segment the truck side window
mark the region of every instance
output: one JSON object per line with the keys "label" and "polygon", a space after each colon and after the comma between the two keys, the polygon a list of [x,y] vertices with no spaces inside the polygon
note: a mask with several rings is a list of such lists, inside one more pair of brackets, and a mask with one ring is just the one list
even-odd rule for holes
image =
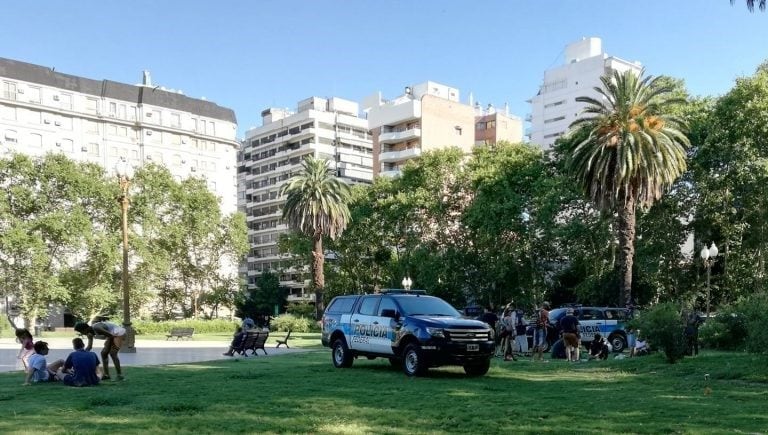
{"label": "truck side window", "polygon": [[364,297],[360,305],[358,312],[362,315],[367,315],[371,316],[376,315],[376,310],[380,297]]}
{"label": "truck side window", "polygon": [[395,303],[391,298],[386,297],[381,299],[381,302],[379,306],[378,312],[378,316],[382,316],[382,314],[383,310],[388,309],[395,310],[393,311],[398,312],[398,309]]}

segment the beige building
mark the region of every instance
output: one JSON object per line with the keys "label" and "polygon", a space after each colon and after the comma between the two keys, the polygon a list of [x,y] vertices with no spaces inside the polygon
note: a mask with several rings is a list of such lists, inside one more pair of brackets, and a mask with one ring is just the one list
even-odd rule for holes
{"label": "beige building", "polygon": [[454,146],[470,153],[475,143],[475,111],[472,106],[460,102],[458,89],[429,81],[410,87],[406,87],[404,94],[390,101],[383,100],[380,91],[363,101],[363,108],[366,113],[373,140],[373,166],[374,176],[398,176],[405,163],[420,156],[425,152],[437,149]]}
{"label": "beige building", "polygon": [[491,105],[483,111],[476,104],[475,129],[475,144],[479,146],[493,144],[503,141],[514,143],[519,143],[523,141],[523,123],[521,118],[509,114],[505,106],[504,113],[495,111]]}

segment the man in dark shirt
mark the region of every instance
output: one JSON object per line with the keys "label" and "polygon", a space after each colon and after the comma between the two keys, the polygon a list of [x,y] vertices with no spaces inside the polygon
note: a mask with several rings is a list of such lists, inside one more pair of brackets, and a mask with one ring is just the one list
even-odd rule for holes
{"label": "man in dark shirt", "polygon": [[566,316],[560,320],[560,324],[562,332],[562,337],[566,347],[566,358],[570,361],[579,361],[580,342],[579,329],[578,330],[579,323],[578,319],[574,316],[574,312],[573,308],[568,308],[566,312]]}
{"label": "man in dark shirt", "polygon": [[85,344],[81,338],[73,338],[73,344],[74,352],[70,353],[58,375],[64,384],[78,387],[94,385],[98,385],[100,380],[97,371],[99,364],[99,360],[95,353],[85,350]]}
{"label": "man in dark shirt", "polygon": [[495,333],[496,330],[496,325],[499,319],[497,315],[492,311],[491,307],[487,306],[484,309],[484,313],[480,316],[479,320],[480,320],[488,324]]}

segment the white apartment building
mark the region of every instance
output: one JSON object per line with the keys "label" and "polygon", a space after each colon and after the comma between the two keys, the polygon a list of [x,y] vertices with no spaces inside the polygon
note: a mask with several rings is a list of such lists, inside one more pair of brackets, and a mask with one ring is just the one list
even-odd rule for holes
{"label": "white apartment building", "polygon": [[569,44],[565,49],[565,60],[564,64],[545,71],[543,82],[536,96],[528,100],[531,105],[530,124],[530,141],[546,149],[552,146],[557,138],[564,135],[573,121],[579,116],[585,104],[575,102],[576,98],[582,96],[598,97],[593,88],[601,86],[600,77],[618,71],[634,70],[639,73],[643,66],[638,62],[632,62],[608,55],[602,51],[602,43],[600,38],[591,37]]}
{"label": "white apartment building", "polygon": [[272,271],[280,274],[280,285],[290,290],[288,301],[314,301],[314,295],[304,291],[308,283],[304,279],[305,271],[291,268],[285,257],[280,256],[277,244],[280,235],[289,230],[281,218],[284,201],[278,194],[282,185],[301,170],[301,162],[307,155],[328,160],[339,178],[351,184],[372,182],[372,144],[367,121],[358,116],[358,104],[344,99],[312,97],[299,102],[296,112],[285,109],[268,108],[262,112],[262,126],[248,130],[238,157],[238,206],[246,215],[250,248],[246,263],[241,271],[246,277],[249,288],[256,288],[256,278],[265,271]]}
{"label": "white apartment building", "polygon": [[400,174],[402,166],[410,160],[420,157],[423,152],[453,146],[461,148],[469,155],[475,143],[475,110],[472,105],[460,103],[458,89],[430,81],[405,88],[404,94],[392,100],[383,100],[380,91],[365,99],[363,105],[373,137],[373,160],[374,176],[396,176]]}
{"label": "white apartment building", "polygon": [[221,209],[226,214],[237,211],[236,161],[239,144],[236,139],[236,119],[233,111],[208,101],[188,97],[179,92],[152,85],[149,73],[145,71],[142,84],[132,85],[106,80],[97,80],[65,74],[46,67],[8,59],[0,58],[0,155],[16,152],[39,157],[49,152],[62,153],[74,160],[97,163],[112,172],[118,160],[124,159],[136,167],[150,163],[165,165],[178,180],[192,176],[205,178],[211,191],[221,199]]}

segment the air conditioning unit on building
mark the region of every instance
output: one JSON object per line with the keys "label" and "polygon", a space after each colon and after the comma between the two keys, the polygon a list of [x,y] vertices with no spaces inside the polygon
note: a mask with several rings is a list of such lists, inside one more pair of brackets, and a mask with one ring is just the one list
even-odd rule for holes
{"label": "air conditioning unit on building", "polygon": [[151,161],[152,160],[152,156],[146,156],[146,160],[150,160]]}
{"label": "air conditioning unit on building", "polygon": [[44,122],[42,123],[46,124],[50,124],[52,122],[48,119],[46,119],[42,121]]}
{"label": "air conditioning unit on building", "polygon": [[54,124],[56,126],[61,126],[61,122],[59,121],[55,121]]}
{"label": "air conditioning unit on building", "polygon": [[54,101],[59,101],[60,99],[61,98],[57,95],[54,95],[53,98]]}
{"label": "air conditioning unit on building", "polygon": [[196,167],[192,167],[190,168],[191,172],[196,172],[197,170],[197,168]]}
{"label": "air conditioning unit on building", "polygon": [[88,151],[88,147],[86,146],[82,146],[81,149],[82,152],[86,152]]}
{"label": "air conditioning unit on building", "polygon": [[57,142],[56,141],[55,146],[60,147],[62,146],[62,143],[61,142]]}
{"label": "air conditioning unit on building", "polygon": [[149,130],[145,133],[149,136],[150,136],[154,133],[150,130]]}
{"label": "air conditioning unit on building", "polygon": [[150,118],[152,117],[152,113],[151,112],[147,112],[146,115],[146,117]]}
{"label": "air conditioning unit on building", "polygon": [[24,94],[24,89],[19,88],[18,90],[17,88],[17,93],[20,94]]}

